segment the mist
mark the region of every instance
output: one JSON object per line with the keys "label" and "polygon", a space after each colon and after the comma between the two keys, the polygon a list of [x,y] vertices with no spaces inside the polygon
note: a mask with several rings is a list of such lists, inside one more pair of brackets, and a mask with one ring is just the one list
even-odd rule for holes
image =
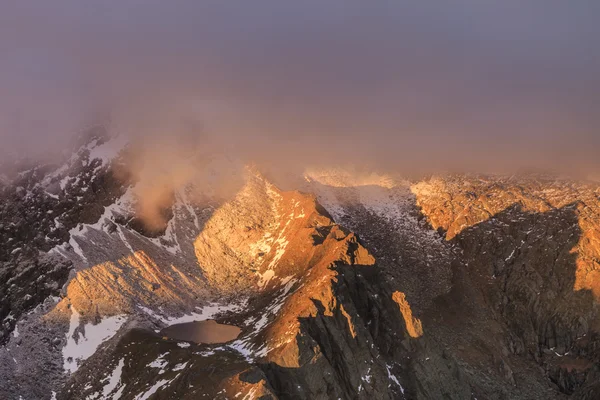
{"label": "mist", "polygon": [[[274,169],[346,164],[398,171],[472,170],[486,172],[534,168],[598,173],[600,70],[600,3],[592,1],[501,1],[415,2],[304,1],[300,2],[126,1],[42,3],[5,0],[0,7],[0,155],[5,158],[26,156],[43,158],[61,151],[76,131],[107,117],[113,127],[164,150],[164,163],[180,158],[178,152],[193,143],[206,153],[219,152]],[[162,152],[151,151],[154,161]]]}

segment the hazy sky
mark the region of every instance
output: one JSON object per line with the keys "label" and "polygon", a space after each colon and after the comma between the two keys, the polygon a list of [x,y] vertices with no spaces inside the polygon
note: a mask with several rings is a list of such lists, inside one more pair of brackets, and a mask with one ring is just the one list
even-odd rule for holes
{"label": "hazy sky", "polygon": [[5,151],[47,151],[84,123],[109,111],[136,133],[165,136],[201,125],[208,142],[276,163],[295,155],[305,159],[346,158],[390,164],[438,163],[442,166],[464,160],[481,166],[533,164],[560,167],[578,162],[596,169],[600,139],[600,4],[597,0],[563,1],[464,0],[454,1],[208,1],[0,1],[0,145]]}

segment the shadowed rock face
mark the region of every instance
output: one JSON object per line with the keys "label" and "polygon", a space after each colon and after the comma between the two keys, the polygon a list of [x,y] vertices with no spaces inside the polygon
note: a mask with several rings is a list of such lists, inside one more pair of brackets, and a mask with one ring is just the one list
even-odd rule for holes
{"label": "shadowed rock face", "polygon": [[[401,182],[382,184],[380,180],[346,184],[347,178],[334,173],[309,185],[337,220],[357,232],[376,258],[380,271],[391,288],[404,293],[414,315],[421,322],[423,331],[410,361],[403,362],[407,369],[405,393],[409,398],[469,398],[469,393],[461,397],[455,389],[440,390],[462,382],[476,398],[561,398],[569,394],[583,398],[596,398],[598,391],[596,380],[598,368],[597,344],[597,298],[594,293],[596,249],[598,210],[598,189],[593,185],[551,180],[453,177],[439,178],[416,183]],[[438,241],[426,235],[428,223],[441,234]],[[439,370],[454,371],[440,380]],[[443,367],[443,360],[451,364]]]}
{"label": "shadowed rock face", "polygon": [[[447,327],[440,330],[439,340],[461,351],[452,351],[469,366],[486,354],[490,368],[520,390],[529,382],[540,382],[541,387],[527,395],[533,398],[541,393],[551,396],[570,395],[580,398],[595,398],[598,394],[597,382],[599,354],[598,348],[597,275],[597,246],[599,211],[596,187],[566,182],[474,180],[456,178],[444,181],[436,180],[420,184],[416,191],[418,203],[432,225],[447,231],[446,238],[460,250],[459,258],[463,263],[455,269],[453,290],[438,301],[439,308],[430,314],[431,323]],[[483,373],[472,370],[481,383],[480,392],[491,397],[495,389],[485,386]],[[472,343],[479,343],[483,351],[474,351]],[[505,389],[505,395],[512,399],[513,394]],[[554,393],[544,390],[544,386],[552,387]]]}
{"label": "shadowed rock face", "polygon": [[99,160],[90,157],[90,148],[103,145],[106,139],[104,131],[96,129],[82,136],[84,145],[75,151],[63,166],[41,165],[28,166],[13,176],[9,183],[0,186],[0,273],[0,297],[2,301],[0,308],[0,343],[4,343],[14,328],[14,324],[22,314],[40,304],[50,295],[56,296],[68,277],[72,264],[70,260],[46,252],[70,239],[69,231],[81,223],[92,223],[98,220],[105,206],[112,204],[124,191],[129,177],[120,173],[120,160],[116,159],[110,167]]}

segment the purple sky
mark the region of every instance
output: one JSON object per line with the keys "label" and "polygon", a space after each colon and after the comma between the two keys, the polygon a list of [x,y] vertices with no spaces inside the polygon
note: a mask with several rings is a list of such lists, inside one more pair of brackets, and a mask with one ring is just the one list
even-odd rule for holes
{"label": "purple sky", "polygon": [[295,153],[298,148],[315,147],[309,154],[332,154],[385,163],[438,161],[440,165],[466,159],[487,166],[499,164],[530,164],[559,167],[576,163],[597,172],[600,137],[600,1],[478,1],[474,0],[414,2],[404,1],[172,1],[5,1],[0,6],[0,142],[3,152],[45,152],[62,144],[62,139],[107,109],[141,133],[168,135],[180,127],[182,119],[200,121],[210,138],[258,155]]}

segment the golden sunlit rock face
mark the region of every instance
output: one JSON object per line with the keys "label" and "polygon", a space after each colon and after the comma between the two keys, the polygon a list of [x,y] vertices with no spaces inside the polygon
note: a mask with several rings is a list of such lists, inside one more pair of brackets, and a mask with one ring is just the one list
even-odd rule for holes
{"label": "golden sunlit rock face", "polygon": [[576,260],[574,290],[590,290],[598,301],[600,298],[600,233],[600,201],[598,195],[598,188],[592,185],[578,184],[567,182],[547,182],[534,180],[523,182],[481,179],[434,179],[414,185],[412,189],[416,197],[416,203],[434,229],[440,228],[445,231],[446,240],[453,240],[465,230],[496,217],[512,207],[517,207],[525,213],[541,215],[573,205],[573,216],[579,228],[572,252]]}
{"label": "golden sunlit rock face", "polygon": [[[337,275],[330,269],[335,263],[373,265],[375,260],[363,246],[358,243],[356,236],[341,229],[320,209],[314,197],[298,192],[283,192],[259,175],[253,173],[248,175],[248,182],[233,199],[214,211],[194,241],[195,265],[178,266],[162,258],[152,257],[143,250],[138,250],[113,262],[107,261],[79,271],[67,285],[65,297],[47,317],[65,319],[71,305],[86,318],[135,313],[140,306],[152,309],[165,306],[182,310],[189,309],[191,304],[217,296],[248,295],[274,289],[291,280],[303,279],[307,273],[316,279],[305,284],[310,287],[318,285],[309,291],[324,294],[323,304],[333,303],[325,310],[328,316],[331,309],[338,309],[346,315],[351,330],[351,319],[341,306],[336,305],[330,282]],[[317,311],[309,300],[303,315],[312,315]]]}
{"label": "golden sunlit rock face", "polygon": [[136,306],[153,307],[168,305],[178,308],[183,308],[198,295],[206,292],[205,283],[196,276],[188,276],[182,272],[174,265],[159,265],[141,250],[114,262],[105,262],[79,272],[68,284],[65,298],[57,305],[56,310],[49,314],[50,319],[58,312],[66,312],[69,305],[75,307],[81,314],[90,318],[135,313]]}
{"label": "golden sunlit rock face", "polygon": [[[352,337],[356,337],[356,331],[351,318],[336,294],[334,287],[340,278],[339,274],[334,267],[338,264],[343,265],[359,265],[372,267],[375,260],[357,241],[356,237],[353,233],[348,234],[336,225],[330,225],[327,234],[320,245],[316,247],[308,264],[307,274],[300,279],[298,289],[289,296],[282,306],[273,324],[267,329],[265,342],[268,347],[267,360],[287,369],[291,367],[297,368],[302,366],[303,362],[300,358],[301,352],[298,348],[299,344],[297,339],[303,335],[301,321],[319,317],[330,318],[344,322],[340,329]],[[313,354],[318,358],[320,354]]]}
{"label": "golden sunlit rock face", "polygon": [[216,210],[194,242],[195,253],[200,267],[212,287],[225,293],[232,293],[262,290],[288,277],[294,276],[304,270],[313,252],[312,235],[317,234],[316,227],[330,225],[331,221],[316,211],[317,206],[313,197],[296,192],[282,192],[273,185],[260,176],[250,175],[248,183],[232,200]]}
{"label": "golden sunlit rock face", "polygon": [[392,295],[393,301],[397,303],[404,319],[408,333],[412,338],[417,338],[423,335],[423,330],[421,322],[418,318],[413,317],[412,311],[404,293],[396,291]]}
{"label": "golden sunlit rock face", "polygon": [[215,211],[193,243],[196,258],[192,260],[170,259],[158,255],[152,256],[140,249],[115,261],[107,261],[79,271],[67,286],[66,297],[56,308],[67,310],[65,304],[70,304],[87,315],[109,316],[124,313],[132,313],[137,306],[149,307],[168,306],[178,309],[190,308],[192,303],[218,295],[248,294],[279,285],[284,278],[288,279],[302,273],[309,267],[315,251],[314,239],[323,235],[318,229],[330,229],[332,221],[317,211],[317,204],[314,198],[297,192],[282,192],[261,177],[251,173],[248,182],[234,198]]}

